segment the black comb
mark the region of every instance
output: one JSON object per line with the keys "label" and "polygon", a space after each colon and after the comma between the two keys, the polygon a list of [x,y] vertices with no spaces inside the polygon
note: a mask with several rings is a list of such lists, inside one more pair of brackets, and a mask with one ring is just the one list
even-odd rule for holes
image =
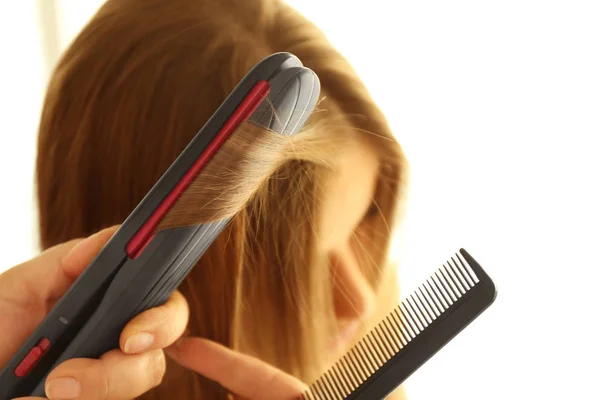
{"label": "black comb", "polygon": [[309,387],[308,391],[300,397],[305,400],[383,399],[389,395],[403,382],[493,303],[496,297],[496,287],[490,278],[476,261],[463,248],[438,270],[362,339],[332,367]]}

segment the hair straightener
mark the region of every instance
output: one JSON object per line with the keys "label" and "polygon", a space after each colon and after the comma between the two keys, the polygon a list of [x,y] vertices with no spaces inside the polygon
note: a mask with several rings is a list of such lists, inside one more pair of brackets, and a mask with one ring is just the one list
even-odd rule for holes
{"label": "hair straightener", "polygon": [[105,246],[0,373],[0,400],[23,396],[44,396],[45,379],[54,367],[66,360],[74,358],[97,358],[108,351],[119,347],[120,333],[128,321],[141,312],[164,303],[227,224],[228,219],[200,225],[155,231],[156,227],[182,194],[240,123],[247,120],[283,135],[294,135],[300,130],[312,112],[320,93],[320,83],[315,73],[302,65],[299,59],[288,53],[276,53],[264,59],[251,69],[129,216]]}
{"label": "hair straightener", "polygon": [[310,386],[308,391],[301,396],[301,400],[374,400],[386,398],[411,375],[475,319],[495,301],[497,292],[494,283],[482,268],[465,249],[461,249],[397,307],[324,374]]}

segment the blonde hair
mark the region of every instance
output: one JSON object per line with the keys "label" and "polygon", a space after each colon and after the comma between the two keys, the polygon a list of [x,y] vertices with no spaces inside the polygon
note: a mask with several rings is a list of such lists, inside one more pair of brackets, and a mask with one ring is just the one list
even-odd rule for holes
{"label": "blonde hair", "polygon": [[[349,141],[361,141],[374,150],[381,163],[374,201],[378,210],[376,243],[361,255],[365,275],[381,295],[380,316],[396,302],[395,270],[387,265],[387,251],[391,231],[402,213],[407,168],[405,158],[384,117],[353,70],[313,24],[280,0],[108,0],[69,47],[56,67],[47,91],[39,133],[37,171],[41,241],[44,248],[122,222],[250,68],[269,54],[283,50],[294,54],[320,77],[323,97],[303,132],[291,139],[244,122],[179,202],[185,202],[182,215],[172,214],[159,229],[233,216],[231,223],[207,251],[180,288],[191,305],[190,334],[205,337],[256,356],[309,383],[318,377],[329,362],[321,356],[335,321],[331,302],[331,286],[327,257],[318,250],[318,212],[320,201],[326,194],[325,178],[335,167]],[[170,363],[162,385],[141,398],[226,398],[227,394],[219,385]]]}

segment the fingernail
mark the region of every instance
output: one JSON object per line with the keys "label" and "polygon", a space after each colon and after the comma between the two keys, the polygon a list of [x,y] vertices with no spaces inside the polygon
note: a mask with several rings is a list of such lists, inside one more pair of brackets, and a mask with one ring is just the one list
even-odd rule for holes
{"label": "fingernail", "polygon": [[79,382],[75,379],[71,377],[63,377],[59,378],[56,378],[49,381],[46,386],[46,394],[49,399],[75,399],[81,395],[81,386]]}
{"label": "fingernail", "polygon": [[152,334],[146,333],[139,333],[130,337],[126,342],[124,348],[124,352],[130,354],[139,353],[144,351],[148,349],[154,342],[154,338]]}

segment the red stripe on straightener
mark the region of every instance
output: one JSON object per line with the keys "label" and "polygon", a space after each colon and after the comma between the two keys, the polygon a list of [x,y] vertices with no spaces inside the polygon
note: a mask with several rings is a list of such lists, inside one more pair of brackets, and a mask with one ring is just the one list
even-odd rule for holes
{"label": "red stripe on straightener", "polygon": [[240,123],[248,119],[262,101],[269,94],[270,87],[268,81],[258,81],[241,103],[197,160],[175,187],[157,208],[154,212],[128,243],[126,247],[126,252],[130,258],[137,258],[152,239],[154,231],[162,219],[172,207],[187,188],[208,162],[210,160]]}

